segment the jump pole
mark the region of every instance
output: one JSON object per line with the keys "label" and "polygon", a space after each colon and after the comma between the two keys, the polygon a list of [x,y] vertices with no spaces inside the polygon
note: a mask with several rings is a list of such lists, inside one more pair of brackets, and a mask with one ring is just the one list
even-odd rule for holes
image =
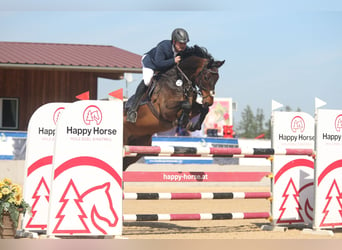
{"label": "jump pole", "polygon": [[268,212],[247,212],[245,213],[239,212],[235,213],[206,213],[184,214],[123,214],[123,222],[146,221],[174,221],[205,220],[222,220],[245,219],[267,219],[271,220],[271,214]]}
{"label": "jump pole", "polygon": [[235,155],[240,156],[260,156],[267,157],[270,155],[303,155],[314,156],[314,149],[290,148],[277,149],[271,148],[228,148],[206,147],[192,147],[170,146],[138,146],[124,145],[124,156],[136,156],[137,154],[145,156],[159,156],[157,155],[182,156],[186,155],[189,156],[198,156],[227,157],[232,157]]}
{"label": "jump pole", "polygon": [[193,199],[200,200],[225,199],[271,199],[271,193],[269,192],[215,192],[213,193],[203,192],[200,193],[123,193],[123,200],[195,200]]}

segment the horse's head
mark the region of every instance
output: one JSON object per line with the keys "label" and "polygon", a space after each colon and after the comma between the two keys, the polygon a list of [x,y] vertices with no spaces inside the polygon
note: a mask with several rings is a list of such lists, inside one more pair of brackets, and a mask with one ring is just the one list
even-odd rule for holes
{"label": "horse's head", "polygon": [[219,77],[218,68],[222,66],[225,61],[215,61],[213,57],[208,52],[205,48],[196,45],[192,47],[183,54],[184,60],[181,61],[180,66],[189,77],[194,85],[198,88],[198,92],[202,97],[202,104],[209,106],[213,105],[215,90],[215,85]]}
{"label": "horse's head", "polygon": [[215,92],[215,85],[219,78],[218,68],[222,66],[223,65],[225,61],[220,61],[210,60],[204,64],[202,68],[198,73],[195,79],[195,83],[199,89],[199,91],[202,97],[202,104],[206,104],[206,105],[210,106],[213,104]]}

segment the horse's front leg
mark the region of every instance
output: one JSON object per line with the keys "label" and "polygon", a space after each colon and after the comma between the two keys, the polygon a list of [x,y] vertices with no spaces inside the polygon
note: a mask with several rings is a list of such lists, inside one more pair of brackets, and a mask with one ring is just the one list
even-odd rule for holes
{"label": "horse's front leg", "polygon": [[188,101],[184,101],[183,103],[182,101],[181,108],[182,112],[180,117],[178,121],[178,126],[185,128],[189,122],[189,115],[192,107],[190,103]]}
{"label": "horse's front leg", "polygon": [[198,104],[197,108],[198,108],[200,113],[200,117],[199,118],[195,124],[191,124],[189,127],[189,131],[201,130],[202,124],[206,116],[209,111],[209,104],[207,103],[202,104],[204,105],[200,105]]}

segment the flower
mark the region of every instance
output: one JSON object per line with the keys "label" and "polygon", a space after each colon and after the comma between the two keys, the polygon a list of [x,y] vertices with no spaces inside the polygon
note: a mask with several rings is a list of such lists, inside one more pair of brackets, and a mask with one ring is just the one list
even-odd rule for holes
{"label": "flower", "polygon": [[28,203],[24,201],[22,193],[22,189],[20,185],[13,183],[11,179],[8,178],[4,178],[0,183],[0,228],[2,225],[3,214],[7,213],[9,214],[12,220],[14,227],[17,228],[20,213],[24,213],[30,210],[30,207]]}

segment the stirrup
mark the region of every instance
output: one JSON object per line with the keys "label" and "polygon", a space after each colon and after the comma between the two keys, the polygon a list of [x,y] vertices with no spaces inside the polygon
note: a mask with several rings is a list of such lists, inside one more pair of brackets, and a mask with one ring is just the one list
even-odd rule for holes
{"label": "stirrup", "polygon": [[127,114],[126,121],[132,123],[136,123],[137,117],[137,111],[130,110],[132,111],[128,111]]}

